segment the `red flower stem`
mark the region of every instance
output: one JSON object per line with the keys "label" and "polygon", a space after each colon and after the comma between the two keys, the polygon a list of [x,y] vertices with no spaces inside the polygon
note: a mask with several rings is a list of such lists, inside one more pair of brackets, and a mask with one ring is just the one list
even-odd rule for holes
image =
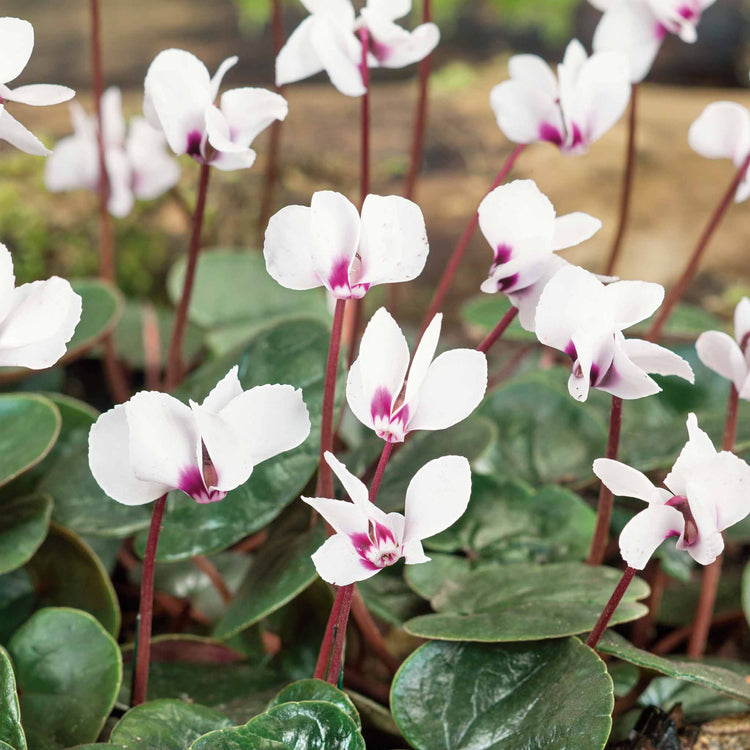
{"label": "red flower stem", "polygon": [[333,629],[333,645],[331,651],[331,655],[328,672],[326,678],[328,682],[334,685],[338,684],[343,662],[345,642],[346,630],[350,612],[355,585],[351,584],[340,588],[341,599],[341,603],[336,623]]}
{"label": "red flower stem", "polygon": [[344,587],[339,587],[336,593],[325,631],[318,658],[314,675],[316,679],[326,680],[328,674],[335,633],[334,629],[337,623],[342,603]]}
{"label": "red flower stem", "polygon": [[607,626],[618,606],[631,582],[636,572],[634,568],[628,567],[625,571],[621,579],[599,618],[594,628],[587,639],[586,644],[594,650],[597,646]]}
{"label": "red flower stem", "polygon": [[518,313],[518,310],[515,306],[511,306],[488,336],[476,347],[477,350],[486,354],[491,347],[499,340],[516,317]]}
{"label": "red flower stem", "polygon": [[[283,126],[283,121],[274,119],[270,131],[269,147],[264,179],[259,218],[259,242],[262,247],[266,227],[272,213],[275,187],[278,177],[278,164]],[[271,22],[274,60],[276,59],[284,43],[285,39],[283,24],[283,13],[281,0],[270,0],[271,10]],[[284,87],[275,87],[277,93],[281,94]]]}
{"label": "red flower stem", "polygon": [[400,665],[399,661],[390,651],[378,627],[367,608],[359,590],[355,584],[353,595],[351,613],[364,640],[392,674],[396,673]]}
{"label": "red flower stem", "polygon": [[333,429],[335,402],[335,393],[346,300],[338,299],[336,303],[330,341],[324,385],[324,390],[322,408],[320,448],[320,457],[316,495],[329,498],[333,498],[333,478],[332,471],[325,460],[324,456],[325,452],[333,450]]}
{"label": "red flower stem", "polygon": [[626,231],[630,214],[633,180],[636,156],[637,105],[638,89],[638,83],[632,84],[628,126],[628,139],[625,168],[623,176],[618,230],[611,249],[610,254],[604,273],[608,275],[612,275],[620,254],[622,244]]}
{"label": "red flower stem", "polygon": [[146,701],[149,674],[150,646],[153,610],[155,561],[159,535],[165,510],[167,494],[155,500],[144,558],[140,593],[139,620],[136,643],[136,660],[133,675],[131,706],[136,706]]}
{"label": "red flower stem", "polygon": [[[405,185],[404,196],[408,199],[413,200],[417,182],[422,162],[424,139],[426,130],[429,87],[429,79],[431,74],[433,53],[429,53],[419,64],[418,70],[419,78],[419,88],[410,157],[410,164]],[[431,20],[431,0],[423,0],[423,7],[422,22],[428,24]]]}
{"label": "red flower stem", "polygon": [[701,259],[713,235],[733,201],[738,187],[750,165],[750,153],[735,174],[726,192],[708,222],[681,276],[668,295],[651,327],[646,336],[647,340],[654,342],[660,338],[662,330],[677,303],[681,299],[698,270]]}
{"label": "red flower stem", "polygon": [[739,395],[737,390],[733,383],[730,383],[730,391],[728,399],[722,449],[725,451],[734,451],[738,419]]}
{"label": "red flower stem", "polygon": [[210,166],[205,162],[201,167],[196,205],[193,217],[193,224],[188,257],[182,293],[177,309],[167,356],[167,369],[165,381],[165,387],[167,391],[173,390],[182,379],[184,367],[183,360],[183,341],[187,324],[189,308],[193,289],[196,269],[201,247],[201,238],[209,180]]}
{"label": "red flower stem", "polygon": [[[440,311],[443,301],[456,273],[470,241],[478,225],[479,219],[478,212],[476,210],[458,242],[446,266],[423,322],[422,329],[423,334],[435,314]],[[502,168],[491,185],[488,193],[503,183],[518,157],[525,148],[527,144],[518,144],[506,160]]]}
{"label": "red flower stem", "polygon": [[385,442],[369,492],[369,500],[374,503],[376,499],[385,470],[388,461],[391,455],[393,448],[393,443]]}
{"label": "red flower stem", "polygon": [[[607,544],[613,507],[613,494],[602,481],[598,500],[596,524],[587,562],[591,565],[601,565],[603,561]],[[616,460],[618,452],[622,418],[622,399],[613,396],[611,403],[610,423],[609,434],[606,452],[606,458]]]}

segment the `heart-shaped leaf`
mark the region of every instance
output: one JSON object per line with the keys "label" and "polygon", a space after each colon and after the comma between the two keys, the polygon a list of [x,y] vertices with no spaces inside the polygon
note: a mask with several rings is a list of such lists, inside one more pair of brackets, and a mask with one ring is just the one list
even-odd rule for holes
{"label": "heart-shaped leaf", "polygon": [[311,678],[294,682],[283,689],[269,704],[268,709],[283,703],[306,701],[325,701],[335,705],[350,717],[357,727],[361,729],[361,722],[358,711],[347,694],[325,681]]}
{"label": "heart-shaped leaf", "polygon": [[578,748],[592,750],[604,747],[610,731],[613,702],[612,682],[603,663],[593,651],[573,637],[564,640],[513,644],[427,643],[413,653],[400,668],[392,684],[391,703],[395,719],[407,739],[418,750],[467,750],[471,749],[516,750],[520,748]]}
{"label": "heart-shaped leaf", "polygon": [[21,723],[20,709],[16,687],[15,677],[10,659],[6,651],[0,647],[0,740],[16,750],[26,750],[26,738]]}
{"label": "heart-shaped leaf", "polygon": [[121,680],[121,666],[117,644],[91,615],[77,610],[49,608],[38,611],[14,634],[8,646],[15,668],[24,727],[30,748],[61,750],[72,745],[95,741],[114,704]]}
{"label": "heart-shaped leaf", "polygon": [[[180,389],[180,397],[201,401],[234,364],[239,365],[239,377],[244,389],[267,383],[289,384],[302,389],[312,424],[310,436],[301,446],[257,466],[248,482],[229,493],[222,501],[208,505],[199,505],[182,493],[171,493],[157,552],[158,559],[167,561],[220,551],[267,525],[293,500],[297,499],[316,468],[318,460],[322,394],[330,333],[324,324],[311,320],[284,321],[262,330],[239,351],[212,361],[193,374]],[[137,537],[136,548],[140,553],[145,545],[145,533]],[[336,391],[340,400],[343,396],[343,385],[339,384]]]}
{"label": "heart-shaped leaf", "polygon": [[382,569],[378,574],[364,581],[359,582],[357,586],[367,607],[370,612],[386,622],[401,627],[406,620],[428,612],[429,608],[425,601],[415,593],[407,584],[404,579],[404,564],[398,563]]}
{"label": "heart-shaped leaf", "polygon": [[113,743],[132,748],[148,748],[148,750],[184,750],[197,738],[214,730],[227,728],[233,726],[233,722],[217,711],[197,704],[165,699],[148,702],[130,709],[115,726],[110,738]]}
{"label": "heart-shaped leaf", "polygon": [[0,473],[0,486],[7,484],[25,471],[36,465],[48,454],[58,437],[61,425],[60,413],[53,403],[40,395],[18,393],[0,395]]}
{"label": "heart-shaped leaf", "polygon": [[314,581],[318,577],[310,556],[325,542],[326,536],[322,523],[302,533],[295,528],[296,534],[289,534],[287,530],[282,528],[279,533],[272,534],[257,554],[239,590],[215,628],[214,635],[219,638],[227,638],[249,627],[290,601]]}
{"label": "heart-shaped leaf", "polygon": [[[586,632],[592,629],[621,577],[621,572],[611,568],[590,566],[580,563],[558,563],[546,565],[501,565],[486,563],[467,570],[462,560],[452,571],[450,564],[430,570],[431,563],[409,567],[426,569],[418,572],[407,571],[407,581],[421,594],[427,593],[432,606],[438,613],[416,617],[404,623],[406,631],[420,637],[444,640],[489,642],[520,641],[554,638]],[[635,578],[613,617],[620,623],[643,617],[647,609],[636,601],[648,595],[648,585]],[[420,580],[428,579],[427,587]]]}
{"label": "heart-shaped leaf", "polygon": [[48,495],[37,494],[8,501],[0,501],[0,573],[5,573],[20,567],[32,557],[44,540],[48,530],[52,509],[52,500]]}
{"label": "heart-shaped leaf", "polygon": [[639,667],[715,690],[724,694],[750,703],[750,665],[745,665],[744,674],[708,663],[683,659],[668,659],[637,648],[616,633],[607,630],[597,648],[600,652],[609,654]]}
{"label": "heart-shaped leaf", "polygon": [[472,494],[468,509],[454,525],[440,534],[425,541],[425,546],[431,549],[446,552],[465,551],[476,557],[488,558],[502,562],[553,562],[585,559],[595,523],[595,512],[574,493],[561,487],[550,485],[535,493],[526,483],[514,479],[473,476],[472,481]]}

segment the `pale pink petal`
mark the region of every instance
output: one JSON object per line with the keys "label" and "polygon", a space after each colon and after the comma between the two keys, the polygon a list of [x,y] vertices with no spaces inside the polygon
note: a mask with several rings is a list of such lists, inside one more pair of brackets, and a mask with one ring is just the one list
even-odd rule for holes
{"label": "pale pink petal", "polygon": [[284,287],[296,290],[306,290],[325,285],[319,276],[313,258],[318,250],[312,232],[312,213],[310,207],[300,206],[287,206],[279,211],[270,219],[266,231],[263,251],[267,270],[270,276]]}
{"label": "pale pink petal", "polygon": [[75,91],[65,86],[49,84],[32,84],[15,88],[2,96],[4,99],[15,102],[35,106],[45,106],[54,105],[68,101],[75,96]]}
{"label": "pale pink petal", "polygon": [[602,458],[594,460],[593,467],[594,473],[609,489],[614,495],[641,499],[650,504],[663,504],[671,497],[671,493],[656,487],[642,472],[616,460]]}
{"label": "pale pink petal", "polygon": [[282,96],[262,88],[245,87],[230,90],[224,93],[221,98],[221,111],[225,117],[230,129],[232,141],[246,147],[250,146],[256,137],[276,120],[283,121],[288,113],[288,103]]}
{"label": "pale pink petal", "polygon": [[625,353],[634,364],[650,374],[681,377],[692,384],[695,380],[693,371],[688,362],[671,351],[654,343],[638,339],[625,339],[622,345]]}
{"label": "pale pink petal", "polygon": [[575,246],[589,239],[601,229],[603,223],[594,217],[582,212],[576,212],[556,218],[554,224],[554,233],[552,241],[552,250],[559,250]]}
{"label": "pale pink petal", "polygon": [[439,430],[444,429],[458,423],[470,415],[479,405],[484,397],[487,386],[487,361],[484,353],[467,349],[458,349],[445,352],[436,358],[430,367],[419,391],[417,404],[413,414],[409,414],[408,427],[409,431],[418,429]]}
{"label": "pale pink petal", "polygon": [[684,518],[679,511],[669,505],[652,504],[646,509],[635,515],[626,525],[620,535],[619,542],[621,555],[629,567],[642,570],[652,555],[662,542],[672,536],[678,536],[682,534],[684,527]]}
{"label": "pale pink petal", "polygon": [[24,152],[32,155],[43,156],[48,156],[51,152],[45,147],[43,143],[11,115],[3,105],[0,105],[0,140],[4,140]]}
{"label": "pale pink petal", "polygon": [[360,253],[362,268],[359,283],[369,285],[410,281],[419,276],[425,265],[429,251],[425,222],[421,209],[413,202],[402,197],[367,195],[363,205],[361,219]]}
{"label": "pale pink petal", "polygon": [[709,331],[701,334],[696,341],[696,350],[701,361],[705,366],[732,382],[739,391],[748,375],[748,366],[737,342],[725,333],[717,331]]}
{"label": "pale pink petal", "polygon": [[289,37],[276,58],[276,85],[281,86],[303,80],[323,71],[323,64],[312,42],[312,29],[319,20],[312,16],[305,19],[294,31]]}
{"label": "pale pink petal", "polygon": [[135,198],[131,188],[132,180],[132,175],[129,162],[124,151],[118,148],[109,148],[105,154],[105,165],[109,180],[109,198],[107,206],[110,214],[118,218],[122,218],[128,215],[134,206]]}
{"label": "pale pink petal", "polygon": [[565,130],[559,106],[551,95],[545,91],[514,80],[508,80],[494,87],[490,96],[490,105],[496,117],[498,126],[508,139],[516,143],[526,144],[542,140],[549,141],[559,146],[564,142]]}
{"label": "pale pink petal", "polygon": [[99,165],[98,154],[95,140],[76,134],[62,139],[56,144],[52,153],[46,160],[44,176],[47,189],[53,192],[81,189],[95,190],[97,186],[99,177]]}
{"label": "pale pink petal", "polygon": [[734,315],[734,328],[736,341],[741,345],[750,337],[750,297],[743,297],[736,307]]}
{"label": "pale pink petal", "polygon": [[130,505],[142,505],[153,501],[165,494],[171,489],[171,485],[138,479],[133,472],[130,460],[129,431],[125,405],[119,405],[99,416],[89,433],[89,465],[95,480],[107,495],[121,504]]}
{"label": "pale pink petal", "polygon": [[12,298],[15,285],[15,277],[12,257],[10,252],[4,244],[0,243],[0,327],[8,312],[12,306]]}
{"label": "pale pink petal", "polygon": [[750,151],[750,112],[748,108],[737,103],[728,101],[718,101],[708,105],[690,127],[688,137],[691,148],[706,158],[726,158],[734,160],[738,166]]}
{"label": "pale pink petal", "polygon": [[15,79],[24,70],[31,56],[34,44],[34,32],[32,24],[25,20],[12,17],[2,17],[0,21],[0,66],[0,82],[7,83]]}
{"label": "pale pink petal", "polygon": [[460,456],[445,456],[426,463],[415,475],[407,488],[405,503],[405,523],[403,537],[404,544],[428,538],[448,528],[462,516],[468,505],[471,492],[471,469],[467,459]]}
{"label": "pale pink petal", "polygon": [[338,586],[345,586],[356,582],[365,580],[375,575],[381,569],[363,560],[353,547],[349,537],[340,534],[336,534],[328,539],[311,557],[319,576],[327,583]]}
{"label": "pale pink petal", "polygon": [[133,191],[137,198],[144,200],[155,199],[173,187],[178,183],[181,171],[178,161],[166,152],[167,143],[164,134],[152,127],[144,118],[136,117],[131,119],[126,145],[126,152],[132,168]]}
{"label": "pale pink petal", "polygon": [[614,283],[606,285],[604,289],[604,299],[613,311],[615,325],[618,330],[623,330],[650,317],[660,306],[664,298],[664,288],[660,285],[655,283],[639,281],[619,281]]}
{"label": "pale pink petal", "polygon": [[338,23],[324,18],[317,18],[311,28],[311,42],[333,85],[344,95],[355,97],[361,96],[366,92],[360,68],[361,60],[361,44],[352,32],[348,31]]}
{"label": "pale pink petal", "polygon": [[101,102],[103,125],[104,141],[106,146],[116,147],[120,148],[125,145],[126,129],[126,125],[122,109],[122,97],[120,89],[116,87],[110,87],[103,93]]}

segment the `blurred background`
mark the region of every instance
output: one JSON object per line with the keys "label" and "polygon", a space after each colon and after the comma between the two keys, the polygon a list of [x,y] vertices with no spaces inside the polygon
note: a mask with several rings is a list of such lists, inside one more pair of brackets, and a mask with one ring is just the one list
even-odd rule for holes
{"label": "blurred background", "polygon": [[[436,54],[424,170],[416,195],[426,217],[432,251],[426,272],[402,302],[418,316],[460,233],[512,147],[497,128],[487,100],[492,86],[507,78],[507,57],[516,52],[532,52],[556,63],[574,35],[588,47],[600,13],[581,0],[435,0],[435,16],[444,37]],[[708,161],[692,152],[687,143],[687,128],[709,102],[726,98],[750,106],[748,83],[750,6],[743,0],[719,0],[703,15],[697,45],[687,45],[669,35],[639,101],[638,159],[632,217],[618,274],[670,284],[677,274],[733,174],[729,161]],[[237,53],[241,63],[227,75],[224,86],[273,85],[273,59],[268,0],[102,0],[105,84],[123,88],[126,115],[140,114],[143,77],[151,59],[164,47],[180,47],[196,53],[212,71],[226,57]],[[49,194],[43,187],[43,159],[24,155],[0,142],[0,239],[13,250],[20,282],[57,272],[70,277],[97,272],[95,195],[86,193]],[[290,203],[307,203],[315,189],[336,189],[356,199],[358,180],[359,101],[343,97],[323,77],[285,89],[291,112],[284,126],[277,208]],[[533,178],[562,214],[580,209],[603,219],[604,229],[592,240],[565,256],[595,272],[603,267],[616,226],[626,133],[624,119],[584,156],[566,157],[547,144],[537,144],[522,155],[512,176]],[[37,47],[19,83],[59,83],[74,87],[82,104],[91,110],[89,58],[89,3],[84,0],[5,0],[2,14],[25,18],[35,25]],[[180,200],[169,194],[152,203],[140,203],[127,219],[116,222],[120,284],[129,296],[163,298],[166,271],[187,246],[188,217]],[[398,72],[374,71],[372,110],[373,193],[401,193],[408,159],[416,93],[416,66]],[[266,134],[254,144],[260,158],[250,172],[217,173],[210,188],[206,246],[260,248],[258,214],[267,140]],[[750,292],[750,204],[733,207],[715,238],[691,295],[716,312],[728,311],[741,295]],[[71,129],[67,105],[48,108],[17,107],[18,118],[51,146]],[[452,294],[453,303],[475,295],[491,261],[489,249],[477,233]],[[179,196],[192,204],[198,168],[185,157]],[[282,0],[287,35],[307,15],[299,0]],[[422,8],[417,1],[406,27],[418,24]]]}

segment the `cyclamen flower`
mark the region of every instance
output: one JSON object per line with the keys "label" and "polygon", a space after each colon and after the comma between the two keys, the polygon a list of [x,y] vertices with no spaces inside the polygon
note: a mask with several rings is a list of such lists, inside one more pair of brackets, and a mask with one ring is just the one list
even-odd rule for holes
{"label": "cyclamen flower", "polygon": [[537,303],[547,280],[568,263],[555,255],[556,251],[574,246],[592,237],[601,227],[601,221],[587,214],[578,212],[556,217],[554,206],[532,180],[518,180],[494,189],[481,203],[478,210],[480,228],[493,250],[494,257],[488,278],[480,287],[486,293],[504,292],[519,311],[519,321],[526,330],[533,331]]}
{"label": "cyclamen flower", "polygon": [[441,330],[442,314],[435,316],[422,337],[410,365],[408,344],[400,328],[385,308],[380,308],[371,319],[361,339],[358,359],[353,364],[348,375],[346,397],[350,408],[359,421],[376,432],[377,436],[389,443],[403,442],[407,433],[417,430],[440,430],[448,428],[469,416],[481,402],[487,388],[487,361],[484,353],[469,349],[454,349],[441,354],[433,361]]}
{"label": "cyclamen flower", "polygon": [[282,286],[296,290],[305,290],[323,286],[337,299],[361,299],[372,285],[410,281],[417,277],[423,270],[429,250],[424,219],[421,211],[415,203],[397,196],[382,197],[368,194],[363,205],[361,218],[355,206],[341,194],[329,191],[314,193],[310,206],[287,206],[270,219],[265,235],[264,254],[268,273]]}
{"label": "cyclamen flower", "polygon": [[255,151],[250,147],[255,137],[276,120],[284,120],[289,112],[286,100],[278,94],[259,88],[238,88],[227,91],[221,96],[220,107],[214,104],[223,78],[227,71],[237,63],[238,57],[226,58],[212,79],[204,64],[190,52],[177,49],[168,49],[159,53],[150,65],[145,79],[144,114],[151,125],[163,131],[172,150],[177,155],[188,154],[201,164],[207,163],[219,169],[229,171],[252,167],[256,157]]}
{"label": "cyclamen flower", "polygon": [[746,165],[745,175],[737,190],[735,197],[736,202],[741,202],[750,197],[750,166],[747,162],[750,158],[750,110],[744,106],[733,102],[719,101],[708,105],[702,113],[692,124],[689,131],[689,142],[692,149],[702,156],[713,159],[722,158],[731,159],[738,169]]}
{"label": "cyclamen flower", "polygon": [[7,84],[17,78],[25,68],[31,56],[34,44],[34,28],[28,21],[11,17],[2,17],[0,21],[0,137],[22,151],[34,155],[47,156],[50,152],[40,141],[8,112],[6,104],[12,102],[35,106],[45,106],[57,104],[70,100],[75,94],[73,90],[64,86],[45,84],[37,84],[21,86],[11,90]]}
{"label": "cyclamen flower", "polygon": [[369,501],[367,487],[328,451],[324,457],[341,482],[352,502],[323,498],[304,498],[336,531],[311,557],[321,578],[332,585],[343,586],[367,579],[404,557],[406,564],[418,564],[430,561],[424,552],[421,541],[447,529],[460,518],[468,506],[471,490],[471,473],[469,463],[463,456],[446,456],[430,461],[417,472],[406,489],[405,514],[393,512],[387,514]]}
{"label": "cyclamen flower", "polygon": [[638,470],[611,459],[597,459],[594,463],[594,472],[615,495],[637,498],[648,502],[648,507],[630,520],[620,535],[620,551],[628,566],[639,570],[643,569],[656,548],[667,538],[678,537],[677,549],[686,550],[695,561],[703,565],[712,564],[724,549],[724,543],[721,532],[745,518],[750,512],[750,466],[731,452],[717,452],[707,434],[699,429],[695,414],[690,414],[687,421],[689,439],[664,482],[666,489],[654,486],[648,478]]}
{"label": "cyclamen flower", "polygon": [[724,332],[712,331],[701,333],[696,343],[696,349],[699,357],[703,364],[723,377],[732,382],[740,398],[746,400],[750,400],[750,298],[744,297],[735,309],[734,320],[735,340]]}
{"label": "cyclamen flower", "polygon": [[562,269],[548,282],[541,295],[536,314],[536,333],[540,342],[569,354],[574,364],[568,384],[569,393],[577,400],[586,401],[591,387],[624,399],[636,399],[657,393],[662,389],[648,374],[675,375],[694,383],[693,371],[687,362],[672,352],[654,343],[637,339],[625,339],[621,331],[651,316],[663,301],[664,291],[660,284],[638,281],[619,281],[605,286],[592,274],[578,267],[570,266]]}
{"label": "cyclamen flower", "polygon": [[36,370],[52,367],[66,352],[66,346],[72,337],[81,317],[82,299],[72,288],[68,281],[55,276],[45,281],[37,281],[16,287],[11,254],[5,245],[0,244],[0,366],[23,367]]}
{"label": "cyclamen flower", "polygon": [[624,53],[629,61],[632,81],[638,82],[644,79],[650,70],[664,38],[670,33],[679,36],[683,42],[694,43],[697,39],[697,28],[704,10],[713,4],[716,0],[589,0],[592,5],[605,13],[594,34],[593,47],[595,51],[616,51]]}
{"label": "cyclamen flower", "polygon": [[355,97],[362,96],[366,90],[362,75],[362,45],[355,32],[366,26],[369,33],[368,67],[402,68],[423,59],[437,46],[440,36],[437,26],[431,23],[422,24],[410,33],[394,22],[411,11],[411,0],[369,0],[357,20],[352,0],[300,0],[310,14],[291,35],[276,59],[276,84],[280,86],[308,78],[325,70],[334,86],[343,94]]}
{"label": "cyclamen flower", "polygon": [[172,490],[181,490],[201,504],[221,501],[228,492],[246,482],[257,464],[300,445],[310,433],[310,420],[301,392],[288,385],[262,385],[243,392],[235,366],[217,385],[200,405],[190,400],[189,407],[168,394],[156,392],[140,392],[126,402],[101,415],[91,429],[89,436],[89,463],[94,478],[109,497],[125,505],[139,505],[151,502]]}
{"label": "cyclamen flower", "polygon": [[491,92],[490,103],[502,132],[513,142],[525,144],[541,141],[551,142],[566,153],[582,153],[617,122],[627,106],[631,92],[626,59],[617,52],[598,52],[589,57],[580,41],[574,39],[567,47],[563,61],[558,67],[556,75],[547,63],[538,56],[527,54],[512,56],[509,61],[510,79],[496,86]]}
{"label": "cyclamen flower", "polygon": [[[180,169],[178,162],[166,152],[166,141],[162,133],[150,125],[141,117],[132,117],[128,134],[123,116],[121,92],[117,87],[111,87],[104,94],[101,101],[106,170],[110,189],[108,207],[111,214],[120,218],[130,213],[136,199],[149,200],[156,198],[174,186],[179,181]],[[77,189],[97,190],[100,177],[100,168],[97,138],[97,118],[88,116],[80,105],[73,102],[70,109],[75,133],[59,141],[45,166],[45,185],[53,192]]]}

